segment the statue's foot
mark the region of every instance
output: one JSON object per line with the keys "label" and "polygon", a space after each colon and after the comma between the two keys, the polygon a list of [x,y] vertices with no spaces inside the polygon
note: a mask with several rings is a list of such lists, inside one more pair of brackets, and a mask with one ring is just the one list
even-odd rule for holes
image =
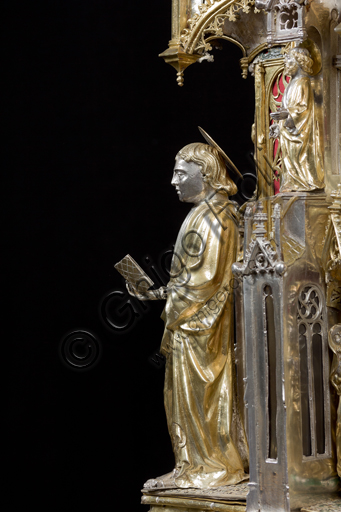
{"label": "statue's foot", "polygon": [[143,487],[146,489],[155,489],[162,488],[177,487],[175,483],[175,478],[177,474],[176,468],[171,472],[161,476],[154,479],[150,479],[146,481]]}

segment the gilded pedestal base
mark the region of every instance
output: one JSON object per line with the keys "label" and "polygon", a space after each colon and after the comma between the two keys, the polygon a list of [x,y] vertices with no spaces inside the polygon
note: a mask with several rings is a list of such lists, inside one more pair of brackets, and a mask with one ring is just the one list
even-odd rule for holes
{"label": "gilded pedestal base", "polygon": [[203,500],[188,498],[184,498],[164,497],[146,495],[142,497],[142,503],[150,506],[149,512],[202,512],[206,511],[233,512],[246,512],[246,504],[234,504],[234,502],[228,503],[224,503],[214,502],[210,500]]}
{"label": "gilded pedestal base", "polygon": [[248,490],[248,483],[242,483],[236,485],[224,486],[212,489],[195,489],[191,488],[185,489],[143,490],[144,494],[141,503],[151,505],[150,511],[157,512],[174,512],[196,512],[207,511],[232,512],[246,512],[246,497]]}
{"label": "gilded pedestal base", "polygon": [[[144,494],[142,498],[142,504],[149,505],[149,512],[202,512],[206,511],[227,512],[247,512],[246,502],[240,501],[221,500],[221,496],[224,492],[224,488],[220,488],[218,492],[219,499],[199,497],[200,491],[191,489],[181,491],[172,489],[171,493],[177,493],[177,496],[167,496],[167,491],[161,491],[158,493],[148,494]],[[341,512],[341,494],[309,494],[302,495],[292,500],[291,512]],[[186,495],[181,495],[183,491],[188,492],[192,491],[193,494],[198,494],[198,497]],[[235,493],[235,489],[233,489],[231,495]],[[230,486],[235,488],[237,486]]]}

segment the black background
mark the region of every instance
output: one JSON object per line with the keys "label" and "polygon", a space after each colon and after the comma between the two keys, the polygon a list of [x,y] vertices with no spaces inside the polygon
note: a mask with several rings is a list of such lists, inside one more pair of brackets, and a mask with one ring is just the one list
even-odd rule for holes
{"label": "black background", "polygon": [[[154,278],[151,266],[159,272],[162,255],[171,248],[189,206],[180,203],[170,182],[175,153],[187,143],[202,140],[196,126],[202,125],[222,146],[242,172],[253,172],[248,154],[252,147],[250,135],[254,109],[253,77],[243,80],[239,66],[240,49],[224,41],[222,51],[214,50],[215,63],[197,63],[186,70],[184,88],[177,86],[175,70],[158,57],[170,40],[171,1],[46,0],[42,2],[20,2],[13,0],[4,2],[6,13],[3,32],[5,53],[3,72],[6,88],[4,99],[6,141],[3,178],[6,246],[11,260],[2,271],[10,286],[5,298],[13,314],[9,339],[16,354],[4,365],[11,369],[5,396],[10,398],[4,421],[9,422],[10,436],[2,441],[10,450],[11,472],[4,466],[14,487],[5,510],[19,510],[19,501],[28,510],[142,510],[139,493],[145,480],[171,471],[174,463],[163,406],[163,368],[150,361],[160,345],[163,329],[161,302],[151,302],[144,309],[133,303],[136,314],[133,327],[120,334],[107,327],[100,314],[101,300],[112,292],[124,291],[124,281],[112,266],[129,252]],[[98,361],[86,369],[75,370],[60,357],[61,340],[71,331],[79,329],[93,333],[102,349]],[[109,310],[112,321],[122,325],[131,317],[127,296],[113,302]],[[78,343],[73,349],[83,357],[85,348]]]}

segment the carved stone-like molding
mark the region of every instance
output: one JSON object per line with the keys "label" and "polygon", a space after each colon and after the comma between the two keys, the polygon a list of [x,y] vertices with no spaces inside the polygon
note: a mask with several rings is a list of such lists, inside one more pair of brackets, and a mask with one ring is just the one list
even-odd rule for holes
{"label": "carved stone-like molding", "polygon": [[[188,20],[188,28],[184,29],[180,37],[181,44],[186,52],[191,54],[195,52],[209,51],[213,48],[210,43],[206,41],[206,36],[214,36],[219,39],[224,35],[223,30],[223,26],[226,19],[233,22],[237,20],[237,15],[240,10],[248,14],[251,11],[251,7],[255,4],[255,0],[207,0],[205,4],[199,6],[200,13],[194,15],[192,19]],[[253,12],[260,12],[256,7]]]}

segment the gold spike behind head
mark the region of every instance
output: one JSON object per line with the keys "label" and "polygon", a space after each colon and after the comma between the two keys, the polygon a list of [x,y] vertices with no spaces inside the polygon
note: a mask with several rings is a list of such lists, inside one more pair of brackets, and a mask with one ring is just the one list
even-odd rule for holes
{"label": "gold spike behind head", "polygon": [[210,136],[207,132],[200,127],[198,125],[198,128],[200,132],[208,144],[215,148],[220,154],[229,168],[243,179],[243,176],[231,160],[226,154]]}

